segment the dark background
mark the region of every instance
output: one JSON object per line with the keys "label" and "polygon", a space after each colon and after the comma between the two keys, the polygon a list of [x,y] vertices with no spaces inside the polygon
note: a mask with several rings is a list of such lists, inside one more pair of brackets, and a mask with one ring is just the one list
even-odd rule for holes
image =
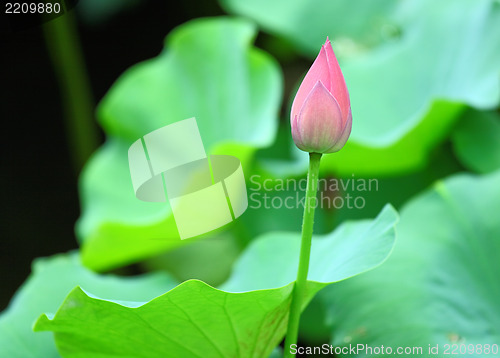
{"label": "dark background", "polygon": [[[29,274],[32,260],[37,257],[47,256],[77,248],[74,230],[74,224],[79,215],[79,202],[77,188],[77,175],[72,164],[65,130],[60,91],[40,25],[15,32],[0,32],[2,101],[0,112],[2,129],[0,173],[1,200],[0,227],[0,311],[6,307],[11,297]],[[155,56],[162,50],[164,37],[173,28],[192,18],[224,14],[215,0],[203,1],[190,0],[170,4],[165,1],[143,1],[108,18],[103,22],[96,24],[85,23],[77,16],[79,35],[96,104],[122,72],[135,63]],[[71,12],[78,14],[80,4]]]}

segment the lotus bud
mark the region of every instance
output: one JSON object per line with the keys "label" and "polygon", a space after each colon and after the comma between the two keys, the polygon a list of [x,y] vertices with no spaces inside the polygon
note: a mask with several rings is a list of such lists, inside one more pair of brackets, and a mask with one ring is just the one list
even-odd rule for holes
{"label": "lotus bud", "polygon": [[292,137],[298,148],[306,152],[331,153],[339,151],[345,144],[350,134],[352,125],[352,116],[349,95],[344,78],[328,37],[312,66],[307,73],[298,90],[292,105],[291,116]]}

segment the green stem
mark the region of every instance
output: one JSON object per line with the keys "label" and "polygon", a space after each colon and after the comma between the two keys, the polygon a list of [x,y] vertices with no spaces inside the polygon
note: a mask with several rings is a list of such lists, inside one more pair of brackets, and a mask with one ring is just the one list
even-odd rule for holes
{"label": "green stem", "polygon": [[65,124],[67,135],[67,139],[75,169],[78,172],[93,151],[97,148],[99,141],[99,134],[95,125],[93,112],[94,104],[90,83],[86,71],[82,52],[79,41],[73,12],[69,12],[50,21],[43,25],[47,48],[58,80],[65,113]]}
{"label": "green stem", "polygon": [[318,153],[309,153],[310,157],[309,165],[304,213],[303,218],[301,244],[299,263],[296,281],[294,285],[288,323],[288,328],[284,348],[284,358],[296,356],[290,352],[290,346],[297,343],[299,326],[304,297],[306,292],[311,246],[314,222],[314,215],[317,204],[317,190],[320,162],[322,154]]}

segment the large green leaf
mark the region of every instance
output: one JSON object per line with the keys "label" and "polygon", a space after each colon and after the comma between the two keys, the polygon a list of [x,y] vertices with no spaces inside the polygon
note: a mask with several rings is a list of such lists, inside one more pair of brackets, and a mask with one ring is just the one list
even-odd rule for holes
{"label": "large green leaf", "polygon": [[8,307],[0,316],[0,356],[8,358],[50,358],[59,357],[53,339],[49,333],[33,333],[32,326],[40,312],[55,312],[69,292],[77,285],[102,297],[113,299],[123,299],[129,301],[147,301],[159,295],[174,286],[175,282],[165,274],[153,274],[137,277],[122,278],[110,275],[100,276],[84,268],[80,263],[79,255],[75,254],[61,254],[49,258],[37,259],[33,265],[33,272],[14,297]]}
{"label": "large green leaf", "polygon": [[494,171],[500,168],[500,115],[495,112],[482,112],[469,110],[460,120],[453,133],[453,144],[457,156],[468,169],[481,173],[486,173]]}
{"label": "large green leaf", "polygon": [[[500,252],[500,224],[498,211],[500,200],[500,171],[484,176],[458,175],[437,183],[434,187],[411,201],[403,208],[398,226],[398,245],[388,261],[379,269],[331,287],[321,292],[320,297],[331,308],[325,320],[333,327],[333,344],[342,346],[350,344],[367,344],[372,347],[381,345],[393,347],[424,347],[424,356],[447,357],[444,352],[445,344],[465,344],[467,349],[469,344],[500,344],[500,263],[498,259]],[[433,348],[439,343],[439,355],[426,355],[429,343]],[[468,353],[460,356],[500,356],[486,353],[473,355]],[[370,356],[362,353],[358,356]]]}
{"label": "large green leaf", "polygon": [[196,117],[206,151],[211,154],[223,153],[237,156],[242,162],[243,169],[248,170],[254,149],[272,144],[277,127],[277,112],[281,97],[281,74],[272,57],[250,45],[257,29],[247,21],[227,18],[211,18],[191,21],[174,30],[166,39],[166,49],[157,57],[134,66],[119,78],[102,101],[98,110],[98,118],[108,136],[108,141],[90,160],[81,177],[82,216],[77,224],[78,237],[83,241],[82,258],[85,265],[94,269],[103,270],[132,262],[181,244],[168,204],[142,202],[135,198],[128,168],[127,150],[131,143],[151,131],[186,118]]}
{"label": "large green leaf", "polygon": [[[137,304],[118,303],[94,297],[77,288],[68,296],[52,320],[43,314],[35,325],[35,330],[50,330],[55,332],[55,339],[63,357],[149,357],[267,357],[282,339],[286,329],[290,299],[297,267],[300,244],[300,235],[292,233],[275,233],[263,236],[252,243],[239,260],[229,281],[221,287],[226,291],[217,290],[200,281],[194,280],[187,281],[161,296],[137,308]],[[397,213],[388,205],[376,219],[346,223],[331,234],[313,239],[309,284],[306,301],[310,300],[317,291],[331,283],[359,274],[380,265],[391,252],[395,238],[394,226],[397,220]]]}
{"label": "large green leaf", "polygon": [[[424,166],[431,150],[448,136],[453,125],[465,104],[482,109],[495,107],[499,104],[500,92],[498,77],[500,69],[500,52],[497,47],[500,42],[500,8],[495,0],[459,1],[409,0],[399,1],[393,0],[389,18],[401,27],[402,35],[398,38],[340,62],[350,92],[353,117],[353,128],[351,136],[345,148],[335,155],[324,157],[323,166],[324,170],[334,170],[343,176],[355,170],[364,175],[392,174],[413,171]],[[260,23],[276,18],[274,32],[288,36],[288,28],[309,29],[297,37],[304,39],[310,36],[308,31],[321,32],[323,37],[329,34],[338,53],[342,53],[342,41],[336,44],[336,39],[342,36],[341,25],[351,23],[360,9],[378,5],[370,0],[361,3],[351,1],[313,2],[306,0],[279,1],[280,5],[259,0],[242,1],[238,0],[225,0],[224,3],[233,4],[237,12],[254,18]],[[315,38],[313,45],[318,52],[322,41]],[[365,30],[369,29],[372,23],[367,20]],[[380,12],[386,8],[383,2]],[[341,7],[341,12],[333,11]],[[311,16],[311,11],[318,16]]]}

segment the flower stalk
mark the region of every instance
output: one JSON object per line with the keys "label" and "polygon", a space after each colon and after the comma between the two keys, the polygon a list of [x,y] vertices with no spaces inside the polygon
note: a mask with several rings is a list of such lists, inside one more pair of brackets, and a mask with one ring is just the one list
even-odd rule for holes
{"label": "flower stalk", "polygon": [[309,267],[310,255],[314,223],[314,215],[317,204],[317,195],[319,171],[322,153],[309,153],[309,166],[307,178],[306,196],[305,203],[302,227],[302,234],[298,269],[293,291],[288,323],[288,328],[285,343],[285,348],[284,357],[295,357],[290,351],[291,345],[297,344],[300,319],[303,304],[307,288],[307,279]]}
{"label": "flower stalk", "polygon": [[299,149],[309,153],[309,165],[304,213],[303,218],[301,244],[297,275],[292,294],[284,356],[289,358],[294,357],[291,347],[297,344],[301,312],[305,302],[314,221],[314,214],[317,203],[317,190],[320,162],[322,154],[335,153],[344,147],[350,135],[352,127],[352,115],[349,95],[343,75],[334,53],[330,42],[327,38],[314,62],[302,82],[297,92],[292,105],[290,118],[292,138]]}

